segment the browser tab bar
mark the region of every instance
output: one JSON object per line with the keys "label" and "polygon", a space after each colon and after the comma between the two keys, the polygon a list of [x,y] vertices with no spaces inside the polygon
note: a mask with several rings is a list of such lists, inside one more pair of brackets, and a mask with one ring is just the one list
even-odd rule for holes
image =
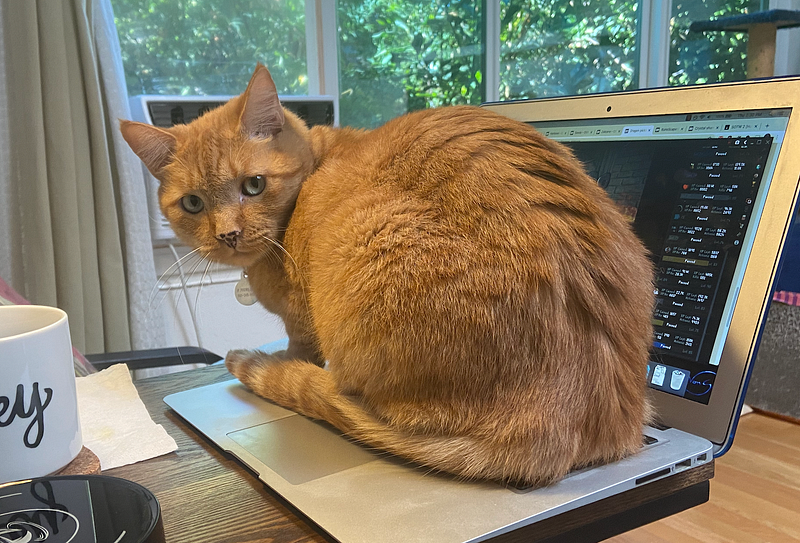
{"label": "browser tab bar", "polygon": [[623,136],[624,135],[645,136],[652,135],[654,130],[654,125],[640,126],[635,125],[633,126],[625,126],[622,131]]}

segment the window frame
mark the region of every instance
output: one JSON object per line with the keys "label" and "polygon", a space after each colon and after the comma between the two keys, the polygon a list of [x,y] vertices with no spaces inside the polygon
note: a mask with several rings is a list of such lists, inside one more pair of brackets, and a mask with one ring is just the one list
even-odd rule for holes
{"label": "window frame", "polygon": [[336,0],[305,0],[305,21],[307,52],[308,90],[309,95],[325,95],[338,97],[339,93],[338,46],[338,28],[336,14]]}
{"label": "window frame", "polygon": [[[337,0],[305,0],[305,25],[307,76],[307,91],[310,96],[323,95],[339,97],[339,74]],[[637,78],[636,85],[639,89],[669,86],[669,82],[672,4],[674,0],[640,0],[637,27]],[[483,102],[500,101],[500,33],[501,0],[481,0],[484,13],[484,54],[485,62],[482,85],[484,91]],[[792,29],[783,29],[776,35],[775,76],[800,73],[800,28]],[[767,9],[800,9],[800,0],[769,0]]]}
{"label": "window frame", "polygon": [[[306,34],[309,95],[322,95],[339,96],[337,19],[336,0],[306,0]],[[638,59],[638,88],[666,86],[668,79],[670,24],[672,0],[641,0],[641,13],[638,23],[639,38]],[[483,102],[500,101],[500,0],[483,0],[485,12],[485,52],[486,64],[484,74],[485,94]]]}

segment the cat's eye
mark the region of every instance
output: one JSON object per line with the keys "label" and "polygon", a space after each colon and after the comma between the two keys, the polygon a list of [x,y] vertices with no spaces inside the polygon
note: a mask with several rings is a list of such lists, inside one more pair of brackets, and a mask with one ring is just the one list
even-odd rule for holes
{"label": "cat's eye", "polygon": [[242,186],[242,191],[244,195],[251,196],[256,196],[262,193],[266,186],[266,180],[264,176],[260,175],[255,175],[257,176],[250,177],[245,180]]}
{"label": "cat's eye", "polygon": [[181,200],[181,204],[185,211],[192,214],[196,214],[200,212],[204,209],[204,203],[202,199],[196,195],[191,194],[184,196]]}

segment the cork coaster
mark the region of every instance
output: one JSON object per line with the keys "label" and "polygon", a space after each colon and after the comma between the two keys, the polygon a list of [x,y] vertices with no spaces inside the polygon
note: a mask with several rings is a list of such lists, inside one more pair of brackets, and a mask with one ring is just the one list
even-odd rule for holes
{"label": "cork coaster", "polygon": [[70,475],[90,475],[99,474],[101,470],[100,461],[98,457],[91,451],[83,446],[82,449],[73,461],[63,468],[51,474],[55,476]]}

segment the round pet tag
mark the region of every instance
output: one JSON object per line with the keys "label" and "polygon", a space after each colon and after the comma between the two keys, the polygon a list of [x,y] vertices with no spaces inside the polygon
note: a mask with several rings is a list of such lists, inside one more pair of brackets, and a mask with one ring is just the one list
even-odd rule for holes
{"label": "round pet tag", "polygon": [[241,278],[236,284],[235,289],[235,299],[241,304],[247,306],[253,305],[257,300],[251,288],[247,274],[243,270]]}

